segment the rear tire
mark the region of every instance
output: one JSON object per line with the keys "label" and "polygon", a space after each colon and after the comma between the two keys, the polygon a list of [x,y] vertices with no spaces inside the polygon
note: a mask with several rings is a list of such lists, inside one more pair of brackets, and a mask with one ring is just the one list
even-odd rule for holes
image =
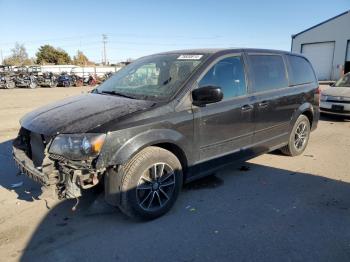
{"label": "rear tire", "polygon": [[182,187],[182,183],[183,177],[181,164],[175,155],[164,149],[157,147],[147,147],[138,153],[129,161],[119,169],[118,175],[122,175],[120,190],[120,194],[121,198],[118,206],[123,213],[132,218],[144,220],[154,219],[163,215],[169,211],[174,204]]}
{"label": "rear tire", "polygon": [[310,122],[308,118],[304,115],[300,115],[296,121],[290,134],[289,141],[288,139],[288,144],[280,149],[283,154],[290,156],[297,156],[303,153],[308,143],[310,135]]}

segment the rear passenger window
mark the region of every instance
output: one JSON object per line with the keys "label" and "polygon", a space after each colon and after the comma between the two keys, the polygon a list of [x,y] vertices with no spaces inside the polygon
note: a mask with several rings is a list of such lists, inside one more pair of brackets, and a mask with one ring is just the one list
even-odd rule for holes
{"label": "rear passenger window", "polygon": [[283,88],[288,86],[288,82],[287,80],[285,67],[282,55],[249,55],[250,66],[251,70],[251,76],[253,87],[253,92],[259,92],[276,89]]}
{"label": "rear passenger window", "polygon": [[200,87],[207,86],[215,86],[220,87],[224,95],[224,100],[234,97],[241,96],[246,94],[246,89],[245,76],[243,62],[240,56],[231,57],[225,58],[216,63],[204,76],[200,81],[199,84]]}
{"label": "rear passenger window", "polygon": [[290,85],[298,85],[303,84],[310,83],[315,81],[315,78],[314,73],[310,64],[305,58],[297,56],[289,55],[288,54],[289,66],[289,75]]}

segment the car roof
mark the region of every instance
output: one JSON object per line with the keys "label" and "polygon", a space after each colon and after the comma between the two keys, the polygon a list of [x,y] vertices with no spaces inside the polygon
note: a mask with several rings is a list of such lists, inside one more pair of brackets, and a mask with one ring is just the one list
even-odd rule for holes
{"label": "car roof", "polygon": [[192,49],[176,50],[158,53],[157,54],[157,55],[162,54],[216,54],[234,52],[241,52],[245,51],[246,52],[257,53],[261,53],[282,54],[292,54],[291,52],[287,51],[279,50],[267,49],[247,48],[204,48],[202,49]]}

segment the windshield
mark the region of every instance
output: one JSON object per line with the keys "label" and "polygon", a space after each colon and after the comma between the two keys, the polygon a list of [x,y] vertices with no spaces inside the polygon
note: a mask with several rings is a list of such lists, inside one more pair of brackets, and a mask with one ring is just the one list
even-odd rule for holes
{"label": "windshield", "polygon": [[203,62],[207,55],[196,55],[166,54],[161,55],[154,55],[141,58],[132,63],[120,70],[98,87],[94,92],[97,93],[105,93],[125,96],[137,99],[146,99],[159,101],[168,100],[176,93],[184,82],[199,65]]}
{"label": "windshield", "polygon": [[342,77],[335,83],[335,87],[350,87],[350,73],[348,73]]}

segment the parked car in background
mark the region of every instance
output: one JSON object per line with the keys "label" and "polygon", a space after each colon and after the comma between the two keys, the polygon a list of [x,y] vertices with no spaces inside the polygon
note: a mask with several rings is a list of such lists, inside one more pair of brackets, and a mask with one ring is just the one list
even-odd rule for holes
{"label": "parked car in background", "polygon": [[41,74],[37,77],[38,84],[42,87],[56,87],[58,82],[57,81],[57,76],[56,76],[51,72],[45,72]]}
{"label": "parked car in background", "polygon": [[69,87],[74,85],[74,80],[71,76],[66,73],[63,73],[58,77],[57,82],[57,86],[60,87]]}
{"label": "parked car in background", "polygon": [[8,66],[0,65],[0,88],[9,89],[11,89],[15,87],[14,76],[14,74],[10,66]]}
{"label": "parked car in background", "polygon": [[38,85],[37,78],[31,73],[23,72],[21,72],[17,74],[16,75],[14,78],[15,86],[21,88],[29,88],[33,89],[37,87]]}
{"label": "parked car in background", "polygon": [[228,49],[210,50],[206,49],[168,52],[144,57],[137,60],[120,70],[90,93],[74,97],[37,109],[22,118],[20,131],[13,143],[14,158],[21,171],[42,184],[55,189],[60,198],[79,198],[85,190],[95,186],[103,181],[106,201],[110,204],[118,207],[128,216],[143,219],[153,219],[166,213],[174,204],[183,184],[208,174],[221,167],[239,159],[246,159],[277,149],[290,156],[296,156],[303,153],[308,143],[311,131],[317,127],[319,116],[319,90],[318,83],[310,62],[303,56],[281,51],[250,49]]}
{"label": "parked car in background", "polygon": [[321,113],[328,114],[346,116],[350,116],[350,71],[338,80],[338,81],[322,92],[321,97],[320,109]]}

